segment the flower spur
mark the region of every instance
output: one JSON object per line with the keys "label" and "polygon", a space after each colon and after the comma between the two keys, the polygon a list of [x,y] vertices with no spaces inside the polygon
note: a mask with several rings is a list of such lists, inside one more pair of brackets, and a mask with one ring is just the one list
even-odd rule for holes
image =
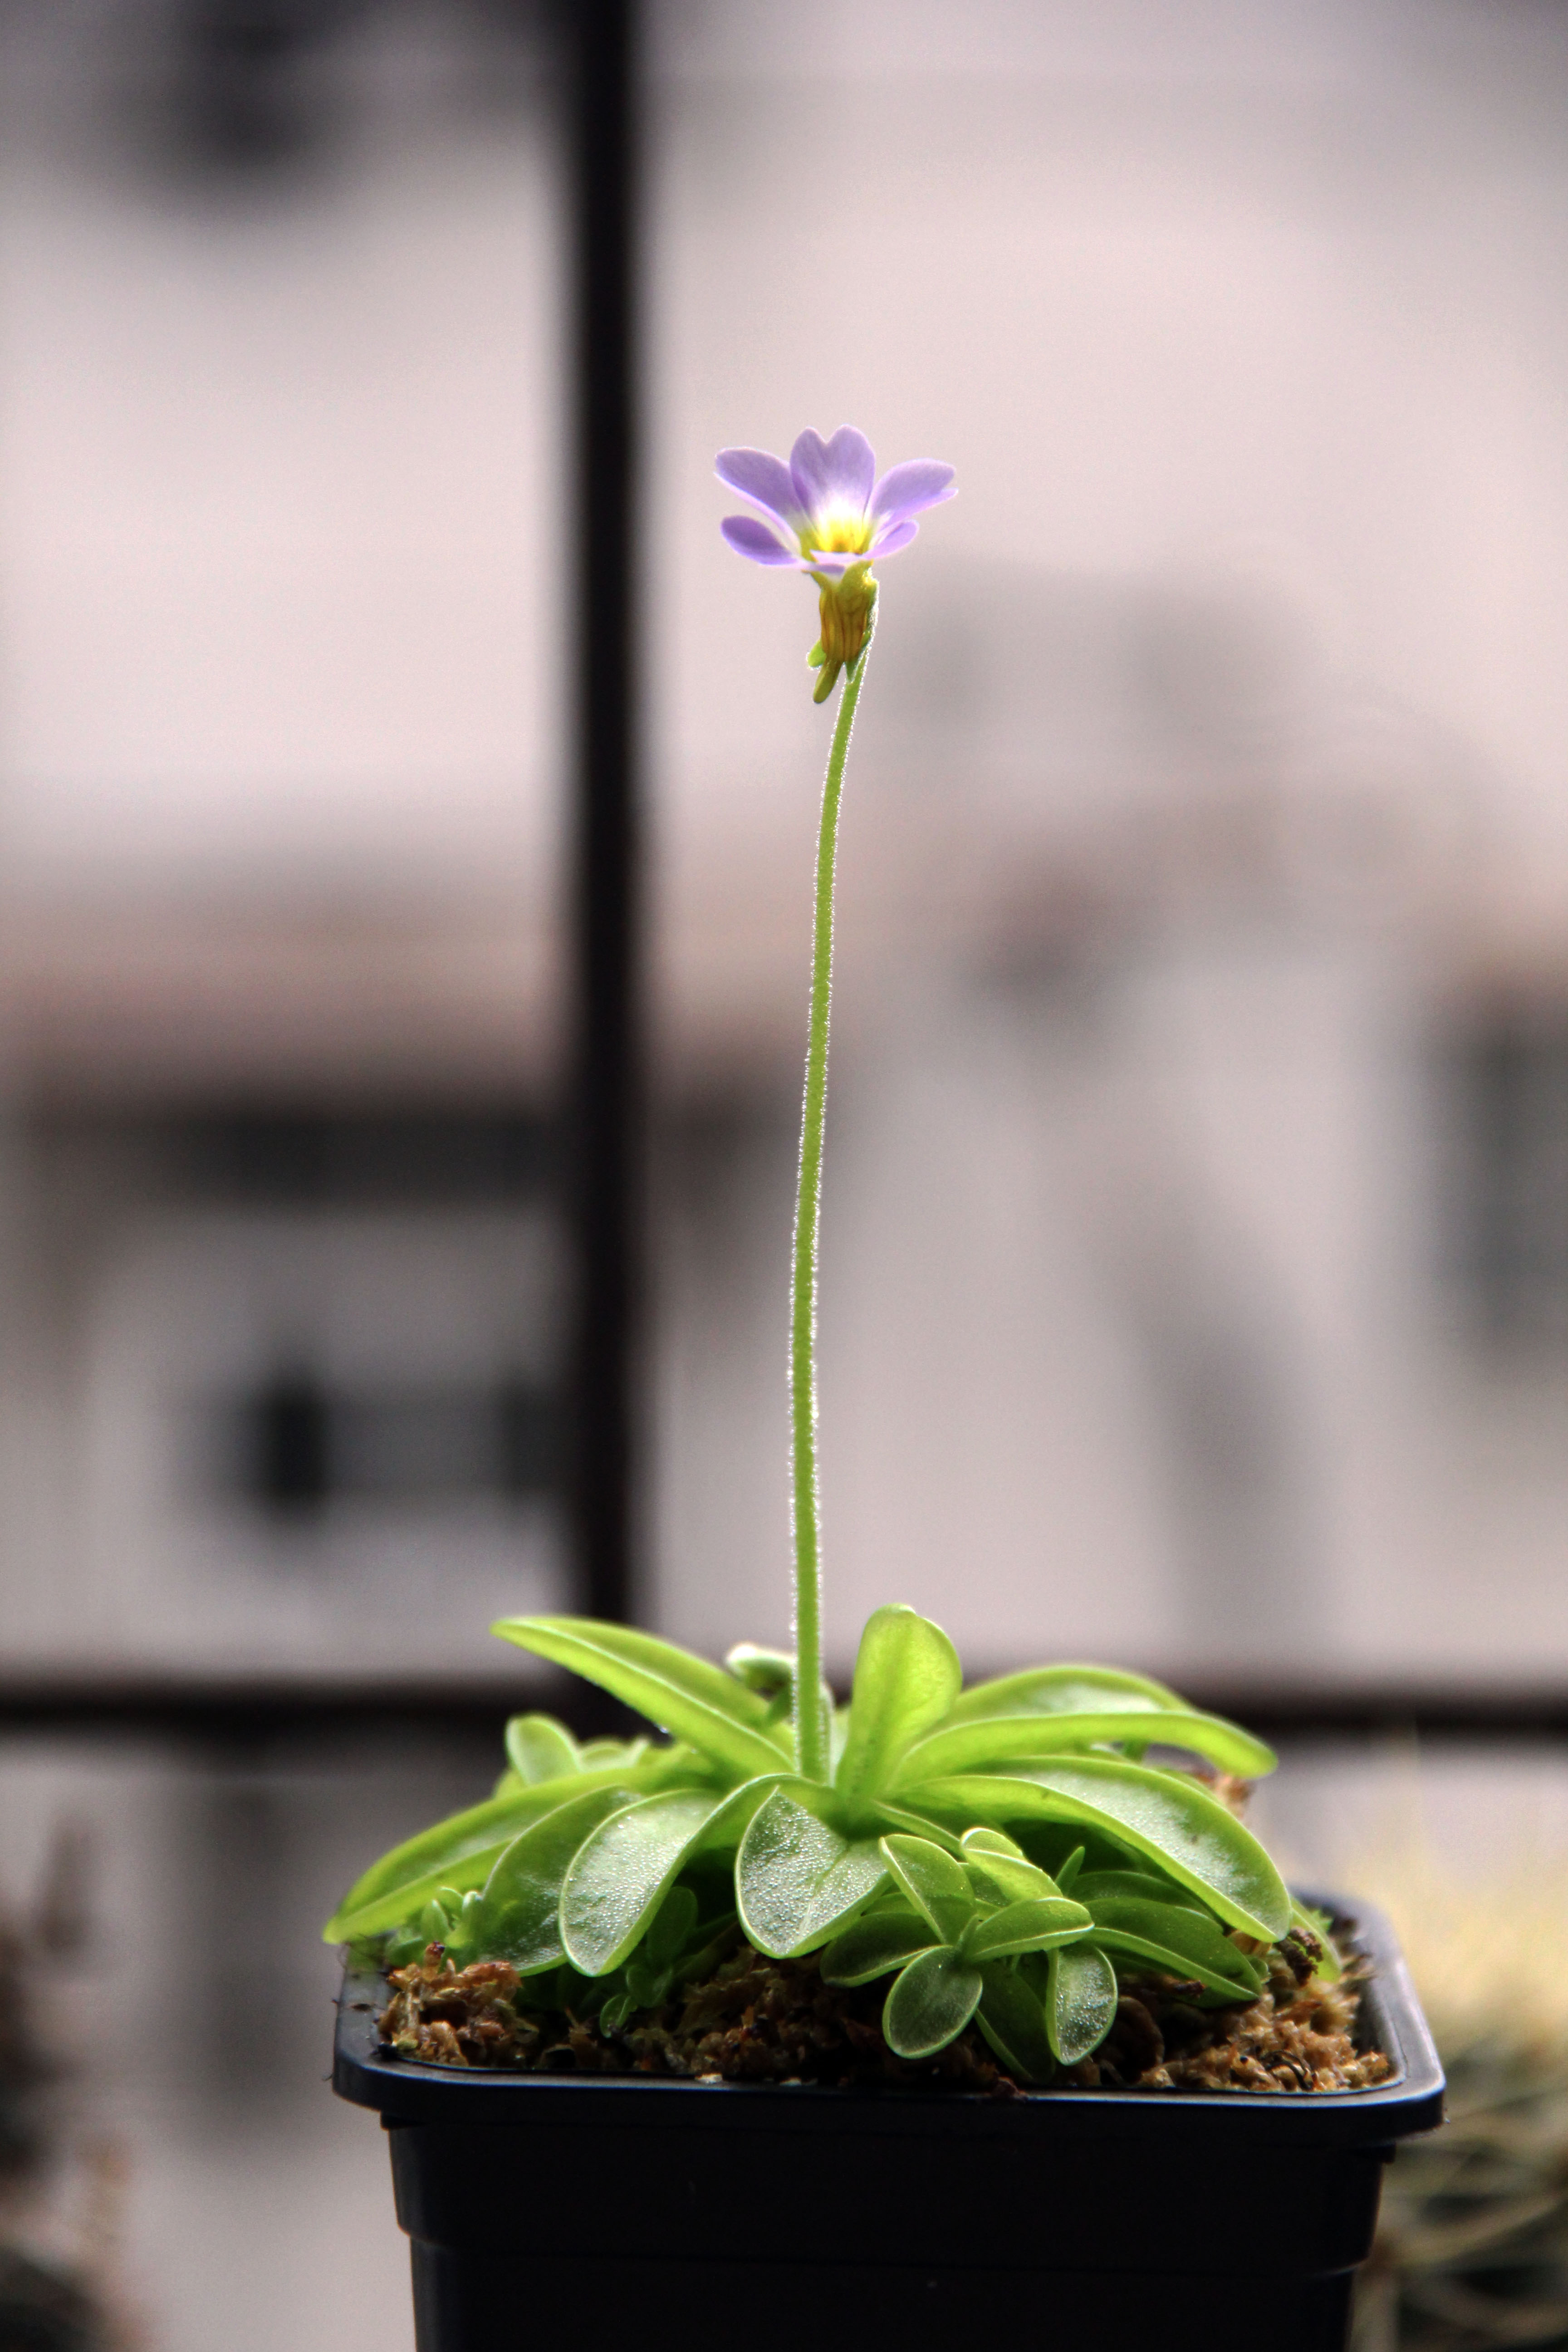
{"label": "flower spur", "polygon": [[821,672],[814,699],[825,701],[843,667],[852,667],[860,654],[876,591],[870,565],[907,546],[917,534],[916,514],[953,496],[953,467],[935,461],[914,460],[897,465],[878,479],[872,447],[861,433],[845,425],[827,441],[808,428],[795,441],[788,462],[750,446],[727,448],[715,460],[718,477],[761,511],[723,520],[721,532],[734,551],[762,564],[807,572],[820,586],[821,640],[808,658]]}

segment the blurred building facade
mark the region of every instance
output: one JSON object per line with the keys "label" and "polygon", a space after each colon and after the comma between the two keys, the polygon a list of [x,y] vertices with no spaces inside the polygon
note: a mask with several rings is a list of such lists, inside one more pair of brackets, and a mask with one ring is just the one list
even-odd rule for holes
{"label": "blurred building facade", "polygon": [[[825,1276],[826,1470],[836,1650],[879,1594],[929,1607],[978,1662],[1047,1648],[1291,1672],[1523,1672],[1562,1649],[1568,1267],[1563,614],[1564,49],[1552,17],[1479,8],[1154,7],[785,12],[758,5],[649,12],[647,667],[658,1070],[647,1610],[700,1646],[785,1630],[782,1330],[810,851],[824,727],[803,690],[806,592],[738,572],[718,541],[712,448],[858,418],[888,458],[928,449],[958,464],[962,496],[889,570],[847,821]],[[541,24],[500,5],[46,9],[7,8],[1,717],[7,1622],[18,1655],[237,1664],[482,1664],[493,1610],[568,1598],[550,1467],[565,1268],[551,1213],[564,719],[558,112]],[[883,128],[834,156],[828,204],[809,155],[826,102]]]}

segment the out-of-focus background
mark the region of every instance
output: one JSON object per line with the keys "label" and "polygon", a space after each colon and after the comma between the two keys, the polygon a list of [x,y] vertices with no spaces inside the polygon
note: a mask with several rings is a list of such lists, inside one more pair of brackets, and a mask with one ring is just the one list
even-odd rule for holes
{"label": "out-of-focus background", "polygon": [[[1568,20],[1531,0],[645,0],[641,471],[650,1134],[637,1610],[702,1650],[788,1634],[783,1339],[814,826],[827,720],[808,700],[809,591],[727,554],[713,450],[858,422],[881,457],[951,460],[962,493],[889,567],[846,818],[822,1330],[829,1641],[841,1676],[868,1608],[905,1598],[949,1626],[973,1671],[1087,1653],[1227,1692],[1568,1686]],[[11,1677],[493,1681],[493,1614],[581,1602],[561,1486],[571,1285],[558,1134],[569,1034],[574,436],[561,79],[552,25],[515,0],[8,0],[0,12],[0,1601]],[[137,2352],[382,2352],[412,2340],[379,2135],[325,2093],[332,1966],[315,1924],[378,1848],[488,1785],[489,1749],[392,1727],[286,1746],[14,1734],[4,1750],[0,1881],[44,1968],[44,2022],[78,2061],[65,2174],[15,2192],[34,2258],[89,2268]],[[1316,1742],[1289,1756],[1264,1820],[1307,1871],[1345,1870],[1414,1802],[1445,1855],[1556,1854],[1568,1833],[1561,1750]]]}

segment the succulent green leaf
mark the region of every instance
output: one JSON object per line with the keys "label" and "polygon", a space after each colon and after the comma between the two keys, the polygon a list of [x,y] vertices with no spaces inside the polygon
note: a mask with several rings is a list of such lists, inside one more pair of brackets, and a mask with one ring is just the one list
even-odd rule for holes
{"label": "succulent green leaf", "polygon": [[826,1942],[875,1895],[887,1880],[886,1864],[876,1837],[851,1837],[823,1814],[832,1807],[826,1790],[799,1780],[775,1786],[754,1814],[741,1843],[735,1874],[738,1906],[747,1934],[758,1949],[774,1958],[799,1956]]}
{"label": "succulent green leaf", "polygon": [[1026,2082],[1047,2082],[1054,2071],[1053,2053],[1047,2037],[1041,2001],[1023,1975],[996,1961],[983,1968],[984,1988],[977,2013],[977,2023],[992,2049],[1010,2072]]}
{"label": "succulent green leaf", "polygon": [[883,2010],[882,2029],[890,2048],[899,2055],[913,2061],[932,2055],[961,2033],[974,2013],[985,1984],[981,1969],[945,1947],[925,1950],[909,1962],[893,1983]]}
{"label": "succulent green leaf", "polygon": [[1200,1901],[1187,1887],[1169,1878],[1130,1869],[1108,1869],[1084,1873],[1075,1883],[1074,1891],[1077,1899],[1090,1904],[1116,1897],[1125,1897],[1153,1903],[1181,1906],[1205,1916]]}
{"label": "succulent green leaf", "polygon": [[1184,1711],[1184,1703],[1175,1692],[1154,1681],[1116,1669],[1068,1664],[1030,1669],[973,1685],[955,1701],[947,1719],[951,1724],[989,1717],[1069,1713],[1143,1712],[1152,1707]]}
{"label": "succulent green leaf", "polygon": [[1092,1924],[1089,1913],[1081,1904],[1061,1899],[1027,1899],[1009,1904],[1001,1910],[971,1920],[959,1941],[964,1956],[978,1962],[1042,1949],[1079,1937],[1089,1931]]}
{"label": "succulent green leaf", "polygon": [[763,1697],[721,1668],[658,1637],[632,1628],[584,1618],[542,1616],[500,1620],[490,1629],[499,1635],[570,1669],[612,1694],[692,1747],[734,1781],[777,1770],[788,1754],[785,1738],[766,1728],[768,1706]]}
{"label": "succulent green leaf", "polygon": [[1016,1843],[1000,1832],[973,1828],[964,1833],[962,1843],[963,1859],[973,1890],[984,1898],[1002,1906],[1030,1899],[1058,1897],[1062,1891],[1047,1873],[1028,1862]]}
{"label": "succulent green leaf", "polygon": [[510,1767],[524,1786],[533,1786],[572,1774],[582,1769],[578,1745],[565,1727],[546,1714],[531,1713],[512,1717],[506,1726],[505,1745]]}
{"label": "succulent green leaf", "polygon": [[580,1751],[584,1769],[597,1769],[605,1767],[630,1768],[652,1752],[652,1743],[647,1736],[640,1736],[635,1738],[624,1740],[605,1737],[584,1743]]}
{"label": "succulent green leaf", "polygon": [[1053,1951],[1050,1956],[1044,2016],[1051,2052],[1063,2065],[1073,2065],[1089,2056],[1105,2037],[1117,2014],[1118,1989],[1114,1968],[1103,1950],[1088,1940]]}
{"label": "succulent green leaf", "polygon": [[1077,1883],[1087,1852],[1086,1846],[1080,1844],[1073,1849],[1056,1873],[1057,1884],[1059,1891],[1065,1894],[1077,1893]]}
{"label": "succulent green leaf", "polygon": [[880,1840],[881,1853],[899,1888],[929,1922],[942,1943],[955,1946],[977,1906],[965,1867],[926,1838],[897,1833]]}
{"label": "succulent green leaf", "polygon": [[952,1644],[942,1629],[907,1606],[879,1607],[868,1620],[860,1641],[851,1693],[849,1734],[836,1772],[836,1786],[843,1801],[853,1809],[860,1808],[890,1780],[903,1753],[946,1716],[962,1688],[962,1666]]}
{"label": "succulent green leaf", "polygon": [[500,1853],[521,1832],[574,1795],[612,1786],[628,1786],[634,1793],[651,1791],[685,1773],[689,1780],[696,1759],[681,1759],[667,1749],[650,1755],[629,1771],[607,1766],[531,1789],[516,1789],[451,1816],[390,1851],[360,1877],[322,1932],[328,1943],[356,1938],[404,1925],[444,1883],[461,1893],[483,1885]]}
{"label": "succulent green leaf", "polygon": [[563,1886],[570,1865],[593,1830],[636,1801],[631,1791],[616,1787],[583,1794],[558,1807],[522,1832],[500,1853],[486,1883],[474,1925],[475,1948],[483,1947],[483,1957],[508,1959],[525,1976],[559,1966],[566,1957],[560,1932],[560,1907]]}
{"label": "succulent green leaf", "polygon": [[914,1810],[969,1824],[1046,1820],[1083,1824],[1151,1858],[1230,1924],[1271,1943],[1287,1930],[1290,1899],[1278,1871],[1262,1846],[1223,1804],[1197,1781],[1115,1759],[1081,1756],[1016,1769],[1011,1775],[963,1775],[933,1780],[908,1792]]}
{"label": "succulent green leaf", "polygon": [[1255,1998],[1266,1978],[1266,1969],[1226,1937],[1215,1921],[1181,1907],[1123,1897],[1113,1897],[1093,1903],[1093,1940],[1110,1949],[1120,1950],[1175,1975],[1196,1978],[1210,1993],[1244,2000]]}
{"label": "succulent green leaf", "polygon": [[926,1919],[910,1907],[903,1905],[866,1914],[853,1921],[823,1952],[820,1967],[824,1981],[837,1986],[857,1986],[869,1981],[902,1966],[918,1953],[931,1948],[931,1930]]}
{"label": "succulent green leaf", "polygon": [[678,1790],[639,1801],[609,1817],[587,1838],[574,1859],[563,1885],[560,1911],[563,1943],[570,1961],[587,1977],[605,1977],[622,1963],[643,1937],[679,1872],[712,1833],[739,1823],[768,1787],[752,1783],[723,1795],[710,1790]]}
{"label": "succulent green leaf", "polygon": [[1273,1770],[1278,1760],[1270,1748],[1226,1719],[1197,1712],[1150,1706],[1139,1712],[1131,1708],[988,1716],[940,1727],[906,1752],[893,1780],[895,1788],[952,1773],[996,1769],[1038,1756],[1135,1738],[1193,1752],[1237,1775],[1257,1779]]}

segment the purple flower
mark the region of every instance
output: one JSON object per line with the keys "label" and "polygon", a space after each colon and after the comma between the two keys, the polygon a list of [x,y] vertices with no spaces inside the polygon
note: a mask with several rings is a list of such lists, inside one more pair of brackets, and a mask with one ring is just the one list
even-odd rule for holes
{"label": "purple flower", "polygon": [[814,698],[824,701],[844,664],[855,662],[861,651],[876,588],[868,574],[873,562],[899,551],[917,535],[916,514],[953,496],[953,467],[933,460],[907,461],[878,478],[871,446],[858,430],[844,425],[826,443],[812,429],[801,434],[788,462],[749,446],[722,449],[715,463],[720,478],[760,510],[757,514],[725,518],[721,534],[734,551],[759,563],[806,572],[819,583],[822,636],[810,659],[822,669]]}
{"label": "purple flower", "polygon": [[916,514],[953,496],[953,467],[934,461],[909,460],[877,478],[873,451],[863,435],[845,425],[826,443],[812,429],[801,434],[787,463],[763,451],[742,447],[721,451],[715,467],[721,481],[755,505],[764,520],[752,515],[729,517],[721,524],[724,538],[736,551],[758,562],[805,572],[824,581],[840,578],[851,568],[899,551],[917,535]]}

